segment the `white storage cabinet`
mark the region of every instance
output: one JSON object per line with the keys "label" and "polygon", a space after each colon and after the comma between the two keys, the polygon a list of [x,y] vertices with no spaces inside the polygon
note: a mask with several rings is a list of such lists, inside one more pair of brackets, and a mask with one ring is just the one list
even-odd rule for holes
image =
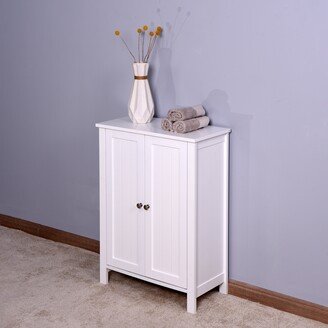
{"label": "white storage cabinet", "polygon": [[108,284],[108,272],[112,270],[180,291],[187,293],[187,311],[195,314],[197,297],[220,285],[220,292],[227,293],[228,283],[228,177],[229,155],[229,129],[211,126],[186,134],[176,134],[160,130],[160,119],[154,119],[151,123],[135,125],[127,117],[97,124],[99,131],[100,159],[100,281],[104,284]]}

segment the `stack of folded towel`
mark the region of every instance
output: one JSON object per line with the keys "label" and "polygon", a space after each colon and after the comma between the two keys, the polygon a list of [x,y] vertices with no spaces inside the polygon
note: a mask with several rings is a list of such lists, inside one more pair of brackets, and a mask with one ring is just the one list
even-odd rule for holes
{"label": "stack of folded towel", "polygon": [[185,133],[197,130],[201,128],[206,127],[209,123],[209,118],[205,115],[205,111],[202,105],[198,105],[196,106],[169,110],[167,117],[162,120],[162,129],[166,131],[173,131],[179,133]]}

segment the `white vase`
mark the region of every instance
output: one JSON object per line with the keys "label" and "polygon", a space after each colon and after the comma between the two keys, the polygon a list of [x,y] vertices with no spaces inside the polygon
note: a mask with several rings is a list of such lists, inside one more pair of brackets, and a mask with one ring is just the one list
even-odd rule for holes
{"label": "white vase", "polygon": [[134,81],[130,100],[129,105],[129,116],[131,120],[135,123],[149,123],[152,119],[154,115],[154,104],[149,84],[147,74],[148,76],[149,63],[133,63]]}

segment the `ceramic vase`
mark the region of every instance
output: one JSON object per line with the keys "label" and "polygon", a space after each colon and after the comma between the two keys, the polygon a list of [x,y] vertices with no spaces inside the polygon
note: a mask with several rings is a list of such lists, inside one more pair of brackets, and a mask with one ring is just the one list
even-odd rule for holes
{"label": "ceramic vase", "polygon": [[149,63],[133,63],[134,79],[129,105],[129,116],[132,121],[139,124],[149,123],[152,119],[154,115],[154,104],[148,80],[148,75]]}

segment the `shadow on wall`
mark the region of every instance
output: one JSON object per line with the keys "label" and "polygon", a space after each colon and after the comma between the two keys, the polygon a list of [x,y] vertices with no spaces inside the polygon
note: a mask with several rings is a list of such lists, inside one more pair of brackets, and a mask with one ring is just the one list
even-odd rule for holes
{"label": "shadow on wall", "polygon": [[156,80],[156,89],[162,91],[155,94],[156,110],[157,114],[162,113],[175,106],[176,102],[176,91],[175,89],[171,65],[172,51],[170,48],[159,48],[157,52],[158,52],[159,66],[158,76]]}
{"label": "shadow on wall", "polygon": [[[240,233],[249,234],[243,228],[247,229],[250,225],[247,222],[250,216],[250,201],[249,197],[250,193],[250,148],[251,142],[250,138],[251,126],[253,115],[232,112],[230,107],[227,93],[218,89],[211,91],[203,103],[207,113],[211,120],[211,124],[221,126],[228,127],[232,129],[230,141],[230,161],[230,204],[235,206],[230,206],[230,210],[231,224],[234,225],[233,218],[243,218],[243,227],[232,228]],[[245,257],[248,253],[246,244],[244,249]],[[237,238],[240,236],[234,236]]]}
{"label": "shadow on wall", "polygon": [[[159,66],[157,77],[154,84],[153,94],[156,112],[155,115],[166,112],[170,108],[176,106],[176,92],[173,78],[172,67],[172,50],[184,27],[191,14],[190,10],[185,13],[182,7],[178,7],[174,18],[172,22],[168,21],[164,22],[162,10],[161,8],[157,8],[157,12],[161,25],[164,26],[163,32],[163,36],[160,41],[156,50],[156,55],[158,58],[158,68]],[[157,94],[155,90],[161,90],[161,92]]]}

